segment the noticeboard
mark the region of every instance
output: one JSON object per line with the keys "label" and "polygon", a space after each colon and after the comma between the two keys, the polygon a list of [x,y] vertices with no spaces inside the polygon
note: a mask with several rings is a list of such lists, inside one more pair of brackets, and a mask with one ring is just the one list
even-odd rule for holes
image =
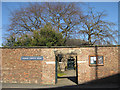
{"label": "noticeboard", "polygon": [[90,67],[92,65],[104,65],[104,57],[101,55],[95,56],[97,55],[90,55],[89,58],[89,63]]}

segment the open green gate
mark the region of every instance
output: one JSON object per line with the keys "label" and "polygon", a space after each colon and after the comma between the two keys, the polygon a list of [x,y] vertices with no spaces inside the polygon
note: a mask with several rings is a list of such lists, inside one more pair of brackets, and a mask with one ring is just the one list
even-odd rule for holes
{"label": "open green gate", "polygon": [[55,56],[55,85],[57,82],[57,62],[58,58],[59,57]]}

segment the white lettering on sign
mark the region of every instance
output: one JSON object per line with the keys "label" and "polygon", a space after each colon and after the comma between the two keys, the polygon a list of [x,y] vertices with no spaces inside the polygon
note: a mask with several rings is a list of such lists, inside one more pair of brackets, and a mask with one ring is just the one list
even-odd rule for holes
{"label": "white lettering on sign", "polygon": [[22,55],[21,60],[43,60],[43,56],[23,56]]}

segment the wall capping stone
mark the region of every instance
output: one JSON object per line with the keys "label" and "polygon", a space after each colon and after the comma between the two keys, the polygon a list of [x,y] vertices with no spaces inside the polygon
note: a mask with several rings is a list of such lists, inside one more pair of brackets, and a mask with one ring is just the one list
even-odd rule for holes
{"label": "wall capping stone", "polygon": [[89,47],[120,47],[120,45],[90,45],[92,46],[88,45],[83,45],[79,46],[49,46],[51,47],[45,46],[33,46],[27,47],[29,46],[25,46],[17,47],[19,46],[13,47],[0,47],[0,48],[4,49],[8,48],[7,49],[11,48],[10,49],[23,48],[29,49],[30,48],[76,48]]}

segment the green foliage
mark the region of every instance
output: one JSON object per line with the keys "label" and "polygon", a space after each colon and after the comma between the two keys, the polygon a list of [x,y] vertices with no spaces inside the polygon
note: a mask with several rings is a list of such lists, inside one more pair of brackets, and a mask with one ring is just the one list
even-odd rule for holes
{"label": "green foliage", "polygon": [[44,26],[44,27],[39,30],[41,31],[34,31],[33,33],[33,37],[32,44],[36,46],[59,46],[63,45],[64,40],[62,34],[63,33],[58,33],[53,29],[52,28],[51,24],[48,24]]}
{"label": "green foliage", "polygon": [[32,40],[30,36],[26,35],[22,35],[24,36],[17,38],[16,44],[13,46],[31,46],[31,40]]}
{"label": "green foliage", "polygon": [[39,30],[37,30],[33,31],[32,35],[29,35],[25,34],[20,37],[17,37],[16,39],[13,37],[11,36],[8,40],[7,38],[7,43],[3,46],[63,46],[64,45],[63,42],[64,44],[64,39],[62,35],[62,33],[59,33],[55,31],[52,27],[50,23],[47,24]]}
{"label": "green foliage", "polygon": [[7,37],[7,42],[4,46],[4,44],[1,44],[5,47],[6,46],[14,46],[16,44],[15,39],[16,38],[11,35],[8,39]]}
{"label": "green foliage", "polygon": [[67,74],[63,73],[58,73],[57,76],[59,77]]}

